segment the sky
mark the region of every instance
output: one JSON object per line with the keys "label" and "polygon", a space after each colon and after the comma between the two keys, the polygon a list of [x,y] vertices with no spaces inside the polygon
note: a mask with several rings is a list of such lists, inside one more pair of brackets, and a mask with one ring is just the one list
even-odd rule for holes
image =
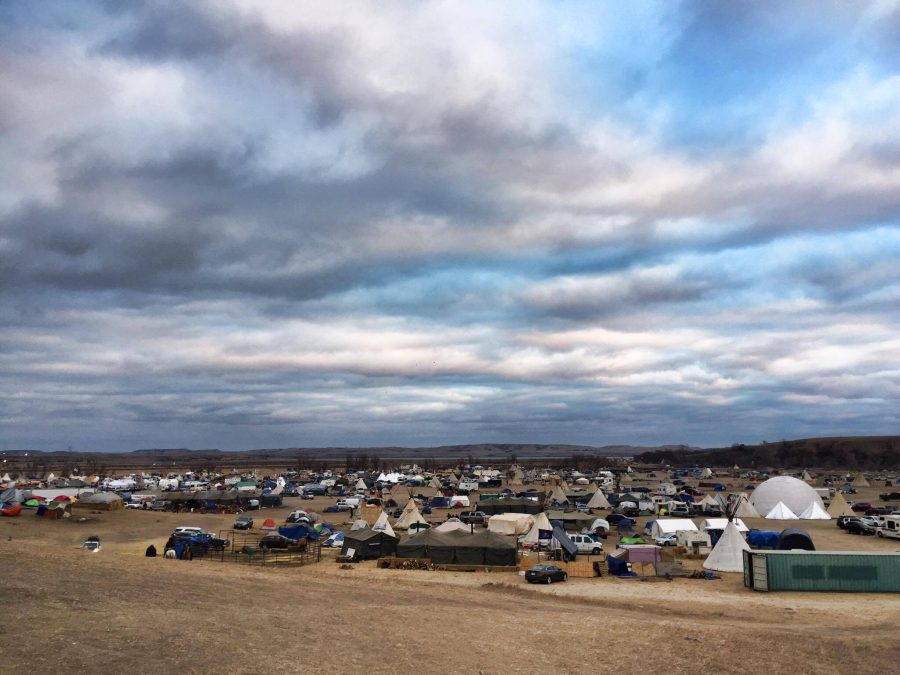
{"label": "sky", "polygon": [[492,442],[716,446],[814,436],[900,434],[900,3],[892,1],[627,2],[318,2],[238,0],[64,2],[0,3],[0,447],[113,451],[157,447],[242,449],[305,446],[415,446]]}

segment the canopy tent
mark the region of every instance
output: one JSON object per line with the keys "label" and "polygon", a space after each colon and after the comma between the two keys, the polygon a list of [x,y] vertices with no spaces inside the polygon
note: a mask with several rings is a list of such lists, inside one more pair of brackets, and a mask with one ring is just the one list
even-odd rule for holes
{"label": "canopy tent", "polygon": [[[727,530],[728,518],[710,518],[702,521],[700,528],[702,530]],[[749,528],[745,524],[740,518],[734,518],[733,523],[739,532],[748,532]]]}
{"label": "canopy tent", "polygon": [[653,521],[650,527],[650,535],[655,538],[664,536],[664,535],[677,533],[679,531],[698,531],[697,527],[691,519],[683,519],[672,518],[668,519],[660,519]]}
{"label": "canopy tent", "polygon": [[609,509],[612,507],[601,489],[597,488],[590,500],[588,501],[587,506],[590,509]]}
{"label": "canopy tent", "polygon": [[837,518],[841,516],[852,516],[854,513],[841,492],[837,492],[832,500],[826,512],[833,518]]}
{"label": "canopy tent", "polygon": [[522,513],[514,513],[510,512],[491,516],[488,518],[488,530],[497,534],[518,536],[527,534],[533,526],[535,521],[534,516]]}
{"label": "canopy tent", "polygon": [[779,501],[765,516],[766,519],[791,520],[797,520],[798,518],[796,514],[782,502]]}
{"label": "canopy tent", "polygon": [[395,555],[397,551],[398,538],[384,531],[380,531],[369,528],[364,528],[347,533],[342,546],[341,555],[349,555],[349,551],[353,550],[355,556],[364,559],[375,559],[385,556]]}
{"label": "canopy tent", "polygon": [[801,520],[830,520],[831,518],[828,512],[816,503],[813,503],[802,513],[798,515]]}
{"label": "canopy tent", "polygon": [[726,521],[724,532],[703,564],[703,568],[721,572],[743,572],[743,551],[751,550],[735,523]]}

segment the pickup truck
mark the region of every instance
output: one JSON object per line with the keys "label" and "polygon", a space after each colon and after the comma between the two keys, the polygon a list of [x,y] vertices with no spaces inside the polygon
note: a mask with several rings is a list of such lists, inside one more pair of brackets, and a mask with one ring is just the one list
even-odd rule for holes
{"label": "pickup truck", "polygon": [[892,492],[888,493],[880,494],[879,497],[880,500],[885,502],[890,501],[900,500],[900,492]]}
{"label": "pickup truck", "polygon": [[486,514],[481,511],[471,511],[467,512],[462,512],[459,516],[460,521],[466,524],[482,525],[486,524],[487,518]]}

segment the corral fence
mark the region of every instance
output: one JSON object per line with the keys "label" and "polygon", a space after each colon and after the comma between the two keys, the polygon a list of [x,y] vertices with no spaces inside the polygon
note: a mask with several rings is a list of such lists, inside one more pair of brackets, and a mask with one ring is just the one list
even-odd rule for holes
{"label": "corral fence", "polygon": [[283,549],[277,548],[266,548],[259,545],[260,540],[266,532],[235,531],[227,530],[219,533],[220,538],[229,540],[229,545],[220,550],[209,552],[205,559],[221,562],[228,562],[240,564],[267,566],[271,565],[282,566],[299,566],[321,561],[321,544],[317,541],[305,541],[298,545]]}

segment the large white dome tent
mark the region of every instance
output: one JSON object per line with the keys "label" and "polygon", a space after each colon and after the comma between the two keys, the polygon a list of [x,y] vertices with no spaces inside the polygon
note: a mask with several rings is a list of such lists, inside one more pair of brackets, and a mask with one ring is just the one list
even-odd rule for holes
{"label": "large white dome tent", "polygon": [[761,483],[751,494],[750,501],[760,514],[768,514],[780,501],[795,514],[804,513],[812,504],[816,504],[824,510],[824,506],[820,497],[812,487],[799,479],[787,476],[776,476]]}

